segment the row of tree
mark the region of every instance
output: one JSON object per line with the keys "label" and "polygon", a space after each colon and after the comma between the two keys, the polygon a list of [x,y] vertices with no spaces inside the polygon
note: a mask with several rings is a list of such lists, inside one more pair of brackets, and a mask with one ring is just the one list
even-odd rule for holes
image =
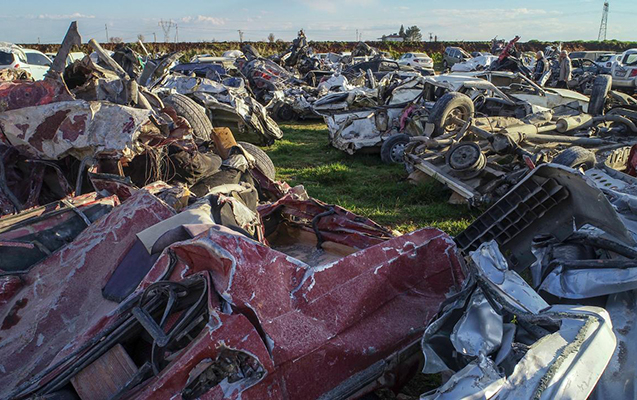
{"label": "row of tree", "polygon": [[403,38],[404,41],[409,42],[413,42],[422,41],[422,37],[421,30],[416,25],[409,27],[406,30],[402,24],[401,26],[398,35]]}

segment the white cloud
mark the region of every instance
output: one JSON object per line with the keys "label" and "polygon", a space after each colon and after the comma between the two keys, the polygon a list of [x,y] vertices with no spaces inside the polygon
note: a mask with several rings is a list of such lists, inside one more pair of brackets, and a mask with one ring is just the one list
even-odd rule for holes
{"label": "white cloud", "polygon": [[345,11],[344,8],[355,6],[353,7],[361,6],[368,7],[376,4],[378,2],[375,0],[323,0],[319,1],[313,0],[301,0],[305,5],[312,9],[317,11],[321,11],[331,13],[335,13],[339,11]]}
{"label": "white cloud", "polygon": [[225,25],[225,19],[221,18],[212,17],[208,16],[199,15],[195,17],[193,16],[189,16],[181,18],[181,22],[186,23],[202,23],[214,25]]}
{"label": "white cloud", "polygon": [[74,12],[76,13],[64,15],[62,14],[41,14],[36,17],[38,19],[61,20],[74,19],[94,19],[96,15],[90,15],[82,14],[78,12]]}

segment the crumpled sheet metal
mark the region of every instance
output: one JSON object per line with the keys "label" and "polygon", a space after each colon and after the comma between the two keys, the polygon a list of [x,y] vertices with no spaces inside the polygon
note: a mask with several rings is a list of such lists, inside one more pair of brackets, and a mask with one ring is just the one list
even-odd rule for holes
{"label": "crumpled sheet metal", "polygon": [[443,385],[432,393],[426,393],[420,396],[420,400],[449,400],[468,399],[466,400],[491,399],[499,391],[504,383],[505,378],[498,373],[496,366],[490,358],[484,356],[480,356],[454,375]]}
{"label": "crumpled sheet metal", "polygon": [[[613,207],[591,179],[584,176],[578,171],[565,166],[550,163],[539,165],[481,216],[455,238],[456,242],[461,250],[474,250],[482,243],[496,237],[513,270],[521,271],[532,265],[535,258],[531,251],[532,240],[539,232],[550,234],[563,241],[576,230],[587,224],[602,229],[611,237],[630,246],[634,246],[636,242],[625,226]],[[559,185],[563,190],[548,192],[543,186],[551,181]],[[562,193],[564,189],[568,195],[561,200],[552,197],[554,193]],[[535,192],[542,195],[541,202],[536,199]]]}
{"label": "crumpled sheet metal", "polygon": [[606,268],[602,265],[598,268],[576,269],[567,269],[560,266],[553,269],[545,278],[539,288],[539,290],[545,291],[555,296],[570,299],[583,299],[630,291],[637,289],[637,261],[634,268]]}
{"label": "crumpled sheet metal", "polygon": [[384,138],[397,130],[399,126],[399,120],[403,110],[402,107],[389,107],[381,109],[367,109],[344,113],[339,113],[324,117],[329,131],[329,136],[331,144],[336,148],[351,154],[360,149],[380,145]]}
{"label": "crumpled sheet metal", "polygon": [[492,361],[486,358],[472,363],[457,373],[444,385],[434,393],[421,396],[421,400],[461,399],[475,399],[479,398],[504,400],[537,399],[584,399],[588,397],[606,367],[612,351],[615,347],[615,338],[609,316],[603,309],[597,307],[571,306],[555,306],[548,311],[563,322],[559,330],[539,340],[529,348],[526,354],[519,362],[510,376],[506,377],[497,372]]}
{"label": "crumpled sheet metal", "polygon": [[526,354],[516,366],[512,375],[508,377],[502,389],[498,394],[497,399],[532,399],[585,398],[589,396],[606,367],[616,346],[616,339],[613,333],[611,320],[607,312],[600,307],[584,306],[555,305],[545,312],[561,322],[559,331],[544,337],[531,346]]}
{"label": "crumpled sheet metal", "polygon": [[4,139],[26,156],[40,159],[55,160],[70,154],[79,159],[99,153],[115,153],[130,159],[141,151],[135,141],[143,130],[153,131],[158,129],[149,121],[149,116],[154,115],[153,111],[100,102],[89,102],[81,100],[58,102],[45,105],[17,109],[0,113],[0,126]]}
{"label": "crumpled sheet metal", "polygon": [[481,290],[477,289],[473,294],[469,302],[467,309],[454,328],[450,338],[456,350],[464,355],[473,356],[477,356],[480,354],[489,355],[500,347],[503,336],[503,321],[502,316],[495,311]]}
{"label": "crumpled sheet metal", "polygon": [[[456,304],[448,307],[438,321],[430,325],[423,338],[423,347],[427,363],[434,362],[439,367],[445,364],[435,350],[431,340],[443,325],[438,322],[450,317],[453,313],[465,307],[467,293],[474,293],[474,298],[468,304],[468,312],[476,305],[475,293],[479,298],[483,293],[491,304],[519,320],[520,330],[528,332],[520,337],[522,344],[534,336],[538,339],[528,347],[517,348],[520,359],[508,357],[505,346],[512,347],[516,327],[512,324],[503,324],[501,346],[495,358],[485,358],[485,351],[480,352],[465,368],[461,369],[445,384],[432,393],[426,393],[420,398],[425,400],[463,398],[524,399],[588,398],[607,366],[616,347],[616,339],[608,311],[601,308],[589,306],[554,305],[537,313],[526,311],[538,308],[532,295],[524,295],[526,304],[504,304],[509,301],[503,297],[501,291],[492,290],[502,286],[502,274],[488,273],[493,263],[505,261],[492,240],[482,245],[481,249],[490,249],[492,254],[476,250],[472,255],[474,261],[469,266],[478,276],[479,288],[474,284],[470,284],[457,296]],[[521,280],[508,282],[510,290],[515,285],[526,286],[510,292],[515,293],[526,293],[533,290]],[[468,328],[467,333],[479,334],[477,328],[465,324],[459,328]],[[559,328],[554,332],[541,327],[547,325]],[[497,270],[503,271],[507,268],[504,262]],[[450,352],[440,346],[439,351]],[[460,324],[467,318],[459,318]],[[485,341],[491,338],[490,334],[485,337]],[[493,282],[491,276],[499,281]],[[533,336],[527,334],[534,331]]]}
{"label": "crumpled sheet metal", "polygon": [[141,189],[124,203],[83,231],[74,241],[31,269],[28,274],[22,276],[24,287],[16,293],[7,304],[0,306],[0,371],[0,397],[4,398],[20,385],[28,386],[28,382],[65,354],[78,336],[87,330],[94,332],[100,329],[106,316],[117,308],[117,304],[102,298],[102,288],[120,261],[118,255],[125,254],[136,239],[136,234],[152,225],[173,215],[174,211],[148,192]]}
{"label": "crumpled sheet metal", "polygon": [[490,288],[496,292],[507,303],[523,312],[528,312],[537,314],[544,310],[549,308],[549,304],[522,279],[516,272],[509,269],[505,258],[494,241],[482,243],[477,250],[470,253],[470,256],[474,263],[478,277],[488,284]]}
{"label": "crumpled sheet metal", "polygon": [[161,83],[160,88],[173,90],[181,94],[195,96],[203,102],[206,107],[213,110],[218,109],[227,112],[235,113],[246,125],[264,135],[269,139],[279,139],[284,135],[277,124],[269,117],[266,108],[249,95],[242,83],[239,87],[230,87],[218,82],[205,78],[192,77],[175,74],[170,74]]}
{"label": "crumpled sheet metal", "polygon": [[605,307],[613,323],[613,330],[617,339],[617,346],[607,367],[589,399],[596,400],[631,398],[637,398],[637,355],[637,342],[634,337],[637,326],[637,321],[635,317],[637,310],[637,291],[633,290],[610,295],[606,303]]}
{"label": "crumpled sheet metal", "polygon": [[[191,241],[176,244],[171,247],[180,260],[169,277],[176,280],[205,270],[211,273],[215,289],[238,313],[255,316],[251,320],[262,329],[275,370],[267,374],[287,398],[316,398],[337,387],[349,377],[366,369],[417,340],[444,300],[461,286],[464,275],[452,241],[447,235],[435,229],[423,229],[356,252],[331,264],[313,268],[284,254],[220,227],[214,227]],[[164,274],[167,261],[161,257],[139,287],[146,287]],[[260,384],[241,393],[241,398],[262,398],[271,385]],[[150,387],[159,389],[159,382],[152,382]],[[313,379],[307,379],[307,371],[312,371]],[[270,361],[260,360],[264,366]]]}
{"label": "crumpled sheet metal", "polygon": [[74,100],[73,96],[69,93],[64,83],[59,82],[55,79],[44,79],[44,80],[32,82],[25,81],[11,82],[0,82],[0,112],[13,110],[21,108],[47,104],[60,101],[70,101]]}
{"label": "crumpled sheet metal", "polygon": [[369,219],[357,215],[339,206],[326,204],[312,198],[300,198],[296,191],[292,191],[273,203],[259,206],[258,211],[263,220],[274,213],[279,211],[296,225],[303,229],[314,233],[311,222],[316,217],[327,212],[332,213],[319,217],[316,227],[324,240],[342,244],[358,249],[363,249],[375,244],[381,243],[393,237],[389,231]]}
{"label": "crumpled sheet metal", "polygon": [[218,311],[218,305],[213,302],[209,302],[209,309],[215,322],[208,325],[188,347],[180,357],[161,372],[157,377],[147,384],[135,389],[129,394],[128,398],[143,399],[164,399],[174,398],[188,383],[196,370],[197,366],[216,359],[226,349],[243,352],[257,359],[259,363],[267,373],[259,379],[244,379],[231,383],[226,379],[206,392],[201,398],[210,399],[252,399],[285,398],[284,390],[280,382],[272,372],[274,367],[267,348],[256,329],[244,315],[238,314],[223,314]]}

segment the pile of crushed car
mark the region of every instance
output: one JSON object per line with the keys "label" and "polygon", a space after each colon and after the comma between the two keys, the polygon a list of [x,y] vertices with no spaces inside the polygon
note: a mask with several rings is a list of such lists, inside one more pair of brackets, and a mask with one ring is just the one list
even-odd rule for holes
{"label": "pile of crushed car", "polygon": [[[243,135],[258,143],[270,143],[282,135],[257,98],[271,102],[291,86],[307,94],[304,81],[276,63],[244,47],[240,76],[181,64],[182,71],[171,70],[178,54],[144,61],[124,47],[111,54],[91,39],[94,54],[65,65],[69,51],[82,41],[73,23],[45,79],[36,81],[17,71],[0,82],[0,395],[1,399],[166,399],[363,398],[384,387],[398,391],[419,371],[449,377],[438,389],[420,395],[420,399],[475,398],[499,399],[608,398],[634,392],[637,352],[631,341],[637,293],[637,147],[633,147],[636,108],[630,97],[611,93],[608,78],[594,82],[593,96],[542,88],[517,72],[487,71],[461,75],[430,76],[416,71],[395,71],[379,77],[365,70],[354,74],[366,84],[350,87],[344,71],[321,80],[324,93],[309,108],[326,117],[335,146],[351,152],[381,144],[384,157],[441,180],[467,201],[492,205],[455,239],[434,227],[398,235],[359,215],[308,196],[303,187],[275,181],[274,164],[259,147],[236,139]],[[280,62],[316,71],[301,34]]]}

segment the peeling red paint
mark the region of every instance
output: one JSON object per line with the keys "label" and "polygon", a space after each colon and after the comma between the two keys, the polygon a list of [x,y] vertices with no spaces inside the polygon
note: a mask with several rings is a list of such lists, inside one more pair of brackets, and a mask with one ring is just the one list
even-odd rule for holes
{"label": "peeling red paint", "polygon": [[27,305],[29,299],[23,298],[24,299],[17,300],[7,314],[6,314],[0,327],[0,330],[5,330],[9,329],[18,324],[21,318],[21,316],[17,313]]}
{"label": "peeling red paint", "polygon": [[62,83],[49,79],[33,82],[27,81],[0,82],[0,98],[5,99],[6,103],[0,109],[0,111],[5,111],[34,106],[48,104],[54,102],[73,100],[73,97]]}
{"label": "peeling red paint", "polygon": [[88,115],[75,115],[72,121],[68,118],[65,119],[60,126],[59,129],[62,133],[62,137],[67,140],[72,141],[76,140],[79,136],[85,132]]}
{"label": "peeling red paint", "polygon": [[64,121],[65,121],[70,110],[61,110],[44,119],[42,123],[38,125],[33,136],[29,139],[29,144],[39,151],[43,151],[43,143],[54,139],[58,130]]}

